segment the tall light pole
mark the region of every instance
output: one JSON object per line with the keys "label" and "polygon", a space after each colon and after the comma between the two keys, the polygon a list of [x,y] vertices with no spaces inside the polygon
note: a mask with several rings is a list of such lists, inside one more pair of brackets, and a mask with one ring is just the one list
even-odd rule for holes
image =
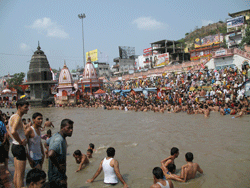
{"label": "tall light pole", "polygon": [[87,17],[86,16],[84,13],[82,14],[78,14],[78,16],[81,20],[82,18],[82,33],[83,47],[83,57],[84,69],[85,67],[85,57],[84,44],[84,35],[83,22],[83,18]]}

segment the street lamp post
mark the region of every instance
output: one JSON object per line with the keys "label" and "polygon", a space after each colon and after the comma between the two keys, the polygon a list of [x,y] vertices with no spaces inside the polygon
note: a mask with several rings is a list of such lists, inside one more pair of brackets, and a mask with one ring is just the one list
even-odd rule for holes
{"label": "street lamp post", "polygon": [[84,45],[84,35],[83,22],[83,18],[87,17],[86,16],[84,13],[82,14],[78,14],[78,16],[81,20],[82,18],[82,33],[83,47],[83,58],[84,68],[85,66],[85,58]]}

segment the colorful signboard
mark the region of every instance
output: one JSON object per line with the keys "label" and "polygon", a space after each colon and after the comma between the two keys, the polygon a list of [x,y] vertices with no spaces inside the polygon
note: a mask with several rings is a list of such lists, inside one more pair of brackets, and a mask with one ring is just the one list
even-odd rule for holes
{"label": "colorful signboard", "polygon": [[91,62],[99,61],[98,60],[98,50],[96,49],[88,52],[86,52],[86,63],[88,61],[88,57],[91,57]]}
{"label": "colorful signboard", "polygon": [[223,42],[223,35],[221,34],[218,34],[214,35],[210,35],[203,38],[196,38],[194,44],[195,44],[195,48],[205,47],[206,46],[210,46],[214,44],[218,44],[222,42]]}
{"label": "colorful signboard", "polygon": [[237,27],[243,25],[244,23],[244,16],[240,16],[238,17],[237,17],[230,19],[227,20],[227,28]]}
{"label": "colorful signboard", "polygon": [[163,53],[165,54],[160,54],[153,56],[152,67],[153,69],[153,67],[164,66],[169,64],[169,53]]}
{"label": "colorful signboard", "polygon": [[191,61],[200,60],[198,59],[202,58],[212,57],[212,50],[211,49],[209,50],[205,50],[197,52],[195,52],[195,51],[190,53],[190,59]]}

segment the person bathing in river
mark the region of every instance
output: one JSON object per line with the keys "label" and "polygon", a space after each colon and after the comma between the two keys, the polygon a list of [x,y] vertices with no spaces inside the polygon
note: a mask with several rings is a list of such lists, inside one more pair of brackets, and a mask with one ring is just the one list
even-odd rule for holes
{"label": "person bathing in river", "polygon": [[169,180],[174,180],[182,182],[184,182],[183,178],[182,180],[181,177],[175,174],[176,170],[176,168],[175,164],[169,164],[167,167],[168,171],[167,173],[163,172],[166,179]]}
{"label": "person bathing in river", "polygon": [[87,164],[89,163],[89,158],[92,158],[92,153],[94,152],[90,149],[88,149],[87,152],[87,157],[84,153],[83,155],[80,150],[76,150],[73,155],[73,156],[75,159],[77,164],[80,164],[79,167],[75,172],[78,172],[83,169],[86,165]]}
{"label": "person bathing in river", "polygon": [[197,163],[194,163],[192,162],[194,157],[193,158],[193,154],[191,152],[187,152],[185,155],[185,158],[187,162],[187,164],[182,166],[181,171],[181,176],[180,176],[184,181],[185,183],[188,180],[193,179],[195,178],[197,171],[201,173],[202,175],[203,171]]}
{"label": "person bathing in river", "polygon": [[167,157],[167,158],[162,160],[161,163],[161,167],[164,173],[167,173],[168,171],[167,166],[170,164],[174,164],[174,160],[178,157],[179,153],[179,149],[175,147],[174,147],[172,148],[171,149],[171,153],[170,151],[171,156]]}

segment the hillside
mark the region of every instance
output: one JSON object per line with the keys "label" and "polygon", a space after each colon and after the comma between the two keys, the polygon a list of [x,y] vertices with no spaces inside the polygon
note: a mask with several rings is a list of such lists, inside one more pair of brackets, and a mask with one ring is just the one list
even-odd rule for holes
{"label": "hillside", "polygon": [[207,25],[208,26],[202,26],[201,28],[197,28],[193,31],[185,34],[185,38],[178,40],[180,42],[185,43],[185,47],[192,48],[195,39],[198,38],[216,34],[221,33],[225,35],[227,32],[227,26],[225,22],[219,21],[219,22]]}

